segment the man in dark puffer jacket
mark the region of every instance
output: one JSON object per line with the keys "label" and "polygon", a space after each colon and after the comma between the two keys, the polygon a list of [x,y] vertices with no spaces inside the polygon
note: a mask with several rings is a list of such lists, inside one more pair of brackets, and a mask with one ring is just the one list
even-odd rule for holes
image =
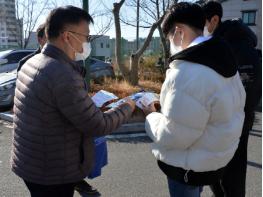
{"label": "man in dark puffer jacket", "polygon": [[245,197],[246,178],[247,160],[247,148],[249,132],[252,128],[254,120],[254,112],[260,100],[262,93],[262,87],[261,82],[262,78],[261,73],[262,66],[259,54],[256,48],[257,44],[257,38],[254,32],[239,19],[227,20],[221,23],[221,19],[223,14],[221,3],[214,1],[209,1],[203,5],[203,9],[206,15],[206,25],[204,33],[206,34],[210,34],[214,37],[220,37],[226,40],[230,45],[235,55],[236,60],[238,64],[238,69],[241,79],[246,91],[245,119],[241,136],[239,146],[233,158],[225,170],[225,173],[221,183],[215,184],[211,187],[216,197]]}
{"label": "man in dark puffer jacket", "polygon": [[76,183],[80,181],[88,175],[93,166],[94,158],[94,137],[104,136],[112,132],[129,119],[135,107],[135,103],[129,99],[122,105],[105,113],[101,112],[95,105],[87,93],[87,86],[81,74],[83,70],[80,66],[75,63],[75,60],[84,59],[88,57],[90,52],[89,33],[89,24],[93,21],[90,15],[82,9],[71,6],[57,8],[49,14],[46,23],[46,33],[48,41],[47,45],[43,48],[41,53],[34,56],[25,63],[19,72],[16,86],[14,104],[14,122],[13,143],[11,157],[11,167],[13,172],[23,179],[33,197],[51,197],[55,196],[66,197],[72,197]]}

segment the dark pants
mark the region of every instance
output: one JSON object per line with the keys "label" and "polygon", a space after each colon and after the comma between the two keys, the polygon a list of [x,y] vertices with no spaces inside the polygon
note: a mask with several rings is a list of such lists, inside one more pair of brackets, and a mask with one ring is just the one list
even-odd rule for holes
{"label": "dark pants", "polygon": [[200,197],[201,189],[201,187],[197,186],[193,186],[181,183],[177,181],[173,180],[168,177],[168,185],[170,196],[171,197]]}
{"label": "dark pants", "polygon": [[59,185],[41,185],[33,183],[28,182],[24,180],[25,183],[30,192],[31,196],[32,197],[73,197],[74,193],[74,188],[76,184],[76,183],[63,184]]}
{"label": "dark pants", "polygon": [[246,115],[243,127],[242,133],[237,151],[236,151],[234,156],[228,165],[226,166],[223,178],[220,182],[210,186],[213,192],[215,197],[245,197],[246,180],[247,162],[247,148],[248,142],[249,132],[252,128],[254,120],[254,114],[248,115],[246,113]]}

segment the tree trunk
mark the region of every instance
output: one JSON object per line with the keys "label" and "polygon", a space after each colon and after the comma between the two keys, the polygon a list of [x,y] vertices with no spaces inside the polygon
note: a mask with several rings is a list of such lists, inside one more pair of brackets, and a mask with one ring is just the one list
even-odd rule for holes
{"label": "tree trunk", "polygon": [[137,22],[136,20],[137,24],[136,31],[136,50],[140,49],[139,48],[139,17],[140,11],[139,13],[140,9],[140,0],[137,0],[137,14],[136,18]]}
{"label": "tree trunk", "polygon": [[158,21],[153,24],[146,39],[144,43],[139,50],[136,51],[136,53],[132,54],[130,58],[130,71],[129,83],[131,83],[133,85],[138,85],[138,81],[139,79],[138,74],[139,62],[140,58],[143,54],[145,50],[146,50],[150,43],[154,32],[158,26],[159,25],[160,25],[164,17],[163,15]]}
{"label": "tree trunk", "polygon": [[115,26],[116,35],[115,48],[115,53],[116,63],[122,74],[125,79],[129,78],[128,77],[128,71],[124,64],[123,64],[121,52],[122,49],[121,44],[121,31],[120,22],[120,18],[119,13],[120,15],[120,9],[124,3],[125,0],[122,0],[118,3],[114,3],[113,6],[113,11]]}
{"label": "tree trunk", "polygon": [[[170,55],[169,52],[169,46],[167,44],[166,39],[163,33],[161,28],[161,24],[159,24],[158,27],[158,29],[162,45],[164,58],[164,64],[163,68],[165,71],[168,66],[168,60]],[[156,3],[157,11],[157,15],[158,19],[160,18],[160,14],[159,1],[157,0]],[[166,9],[168,9],[165,4],[165,0],[162,1],[163,7],[163,15],[165,15]],[[167,3],[167,6],[169,6],[169,0]]]}
{"label": "tree trunk", "polygon": [[158,29],[162,45],[164,56],[164,69],[166,70],[168,67],[168,63],[169,65],[168,61],[170,56],[169,50],[169,47],[163,33],[160,25],[159,24]]}
{"label": "tree trunk", "polygon": [[138,55],[134,54],[130,56],[130,68],[129,83],[132,85],[138,85],[139,78],[138,74],[139,66],[140,57]]}

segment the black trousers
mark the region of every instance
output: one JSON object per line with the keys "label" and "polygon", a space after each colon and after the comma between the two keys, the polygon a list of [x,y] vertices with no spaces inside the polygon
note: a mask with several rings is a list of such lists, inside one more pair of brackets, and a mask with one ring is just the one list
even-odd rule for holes
{"label": "black trousers", "polygon": [[247,151],[249,132],[252,128],[254,121],[254,113],[249,115],[247,113],[246,115],[243,127],[242,133],[237,151],[236,151],[234,156],[227,166],[226,166],[224,174],[222,180],[219,182],[215,184],[210,186],[213,192],[215,197],[245,197],[246,180],[247,164]]}
{"label": "black trousers", "polygon": [[30,192],[31,196],[32,197],[73,197],[74,193],[74,188],[77,183],[73,183],[57,185],[41,185],[29,182],[28,182],[24,180],[25,183]]}

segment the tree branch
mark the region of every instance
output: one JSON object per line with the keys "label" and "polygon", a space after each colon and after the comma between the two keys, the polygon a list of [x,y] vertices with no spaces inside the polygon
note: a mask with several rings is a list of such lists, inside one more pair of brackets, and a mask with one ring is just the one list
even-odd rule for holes
{"label": "tree branch", "polygon": [[[131,23],[131,21],[125,21],[122,19],[120,19],[121,22],[125,24],[133,27],[137,27],[137,25]],[[147,28],[145,29],[150,28],[151,28],[152,25],[150,24],[149,26],[139,25],[140,28]],[[135,20],[134,22],[136,22]]]}
{"label": "tree branch", "polygon": [[139,56],[141,56],[146,49],[148,47],[150,42],[152,38],[152,36],[154,32],[158,26],[163,21],[164,15],[160,18],[160,19],[153,24],[145,41],[141,48],[139,50],[138,49],[134,55]]}

